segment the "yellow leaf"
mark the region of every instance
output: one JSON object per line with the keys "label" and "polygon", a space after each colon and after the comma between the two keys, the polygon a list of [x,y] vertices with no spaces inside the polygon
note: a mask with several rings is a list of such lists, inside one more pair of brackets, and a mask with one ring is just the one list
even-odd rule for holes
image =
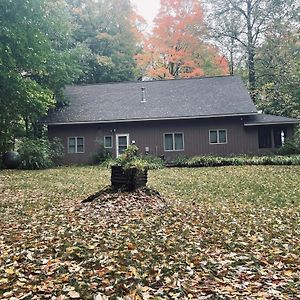
{"label": "yellow leaf", "polygon": [[223,289],[226,291],[231,293],[235,291],[231,286],[227,286]]}
{"label": "yellow leaf", "polygon": [[169,277],[165,277],[164,279],[166,283],[166,284],[170,284],[172,281]]}
{"label": "yellow leaf", "polygon": [[130,273],[135,277],[139,276],[138,275],[138,273],[135,267],[130,266],[129,269]]}
{"label": "yellow leaf", "polygon": [[74,252],[75,247],[74,249],[74,247],[69,247],[67,248],[66,249],[66,253],[70,253],[69,254]]}
{"label": "yellow leaf", "polygon": [[284,275],[289,277],[293,276],[293,271],[291,270],[286,270],[285,272],[284,270]]}
{"label": "yellow leaf", "polygon": [[1,278],[0,280],[0,284],[8,283],[9,280],[6,278]]}
{"label": "yellow leaf", "polygon": [[11,275],[15,274],[15,272],[13,268],[9,268],[5,270],[6,273],[11,276]]}

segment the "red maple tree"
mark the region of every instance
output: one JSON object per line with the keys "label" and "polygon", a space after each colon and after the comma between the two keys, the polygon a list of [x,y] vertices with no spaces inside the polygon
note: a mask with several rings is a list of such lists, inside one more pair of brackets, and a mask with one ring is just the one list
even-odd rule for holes
{"label": "red maple tree", "polygon": [[218,50],[204,41],[203,39],[205,28],[203,10],[200,1],[196,0],[161,0],[161,6],[158,14],[154,21],[155,26],[152,33],[149,38],[145,40],[143,53],[137,55],[136,58],[138,64],[143,71],[144,75],[159,79],[187,78],[208,75],[224,74],[228,72],[227,62],[223,57],[219,55]]}

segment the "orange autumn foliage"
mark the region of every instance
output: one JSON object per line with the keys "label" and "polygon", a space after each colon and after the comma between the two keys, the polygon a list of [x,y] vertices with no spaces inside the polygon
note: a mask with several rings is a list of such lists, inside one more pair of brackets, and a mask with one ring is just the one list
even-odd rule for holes
{"label": "orange autumn foliage", "polygon": [[[158,79],[184,78],[197,77],[207,75],[225,74],[228,73],[228,69],[226,60],[220,56],[217,50],[203,41],[204,32],[205,30],[203,10],[200,1],[196,0],[161,0],[161,6],[158,14],[154,21],[155,26],[151,35],[144,43],[144,52],[136,56],[137,63],[142,70],[145,76],[149,76]],[[203,60],[198,58],[206,55],[206,63]],[[207,63],[208,59],[211,63]]]}
{"label": "orange autumn foliage", "polygon": [[135,40],[137,43],[141,43],[143,41],[144,37],[143,32],[144,32],[146,27],[147,27],[147,23],[146,20],[133,9],[132,9],[131,13],[129,17],[131,26],[131,30],[135,39]]}

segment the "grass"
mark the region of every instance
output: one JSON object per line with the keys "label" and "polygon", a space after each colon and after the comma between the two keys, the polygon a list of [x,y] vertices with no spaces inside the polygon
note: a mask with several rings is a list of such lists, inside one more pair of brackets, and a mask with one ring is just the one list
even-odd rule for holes
{"label": "grass", "polygon": [[299,299],[300,288],[300,166],[246,166],[238,167],[200,168],[192,169],[178,168],[149,171],[149,186],[159,191],[165,198],[165,203],[154,198],[153,202],[127,194],[121,195],[111,202],[81,204],[81,200],[109,184],[110,171],[99,167],[69,167],[40,171],[0,171],[0,298],[15,299],[161,299]]}

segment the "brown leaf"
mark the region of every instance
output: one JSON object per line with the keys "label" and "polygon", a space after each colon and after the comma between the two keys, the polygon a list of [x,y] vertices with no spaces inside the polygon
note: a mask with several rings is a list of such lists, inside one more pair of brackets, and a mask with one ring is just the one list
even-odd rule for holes
{"label": "brown leaf", "polygon": [[80,298],[80,294],[78,292],[74,291],[70,291],[68,294],[68,295],[71,299],[75,299]]}
{"label": "brown leaf", "polygon": [[136,248],[134,244],[130,242],[128,244],[127,242],[127,246],[129,250],[134,250]]}

